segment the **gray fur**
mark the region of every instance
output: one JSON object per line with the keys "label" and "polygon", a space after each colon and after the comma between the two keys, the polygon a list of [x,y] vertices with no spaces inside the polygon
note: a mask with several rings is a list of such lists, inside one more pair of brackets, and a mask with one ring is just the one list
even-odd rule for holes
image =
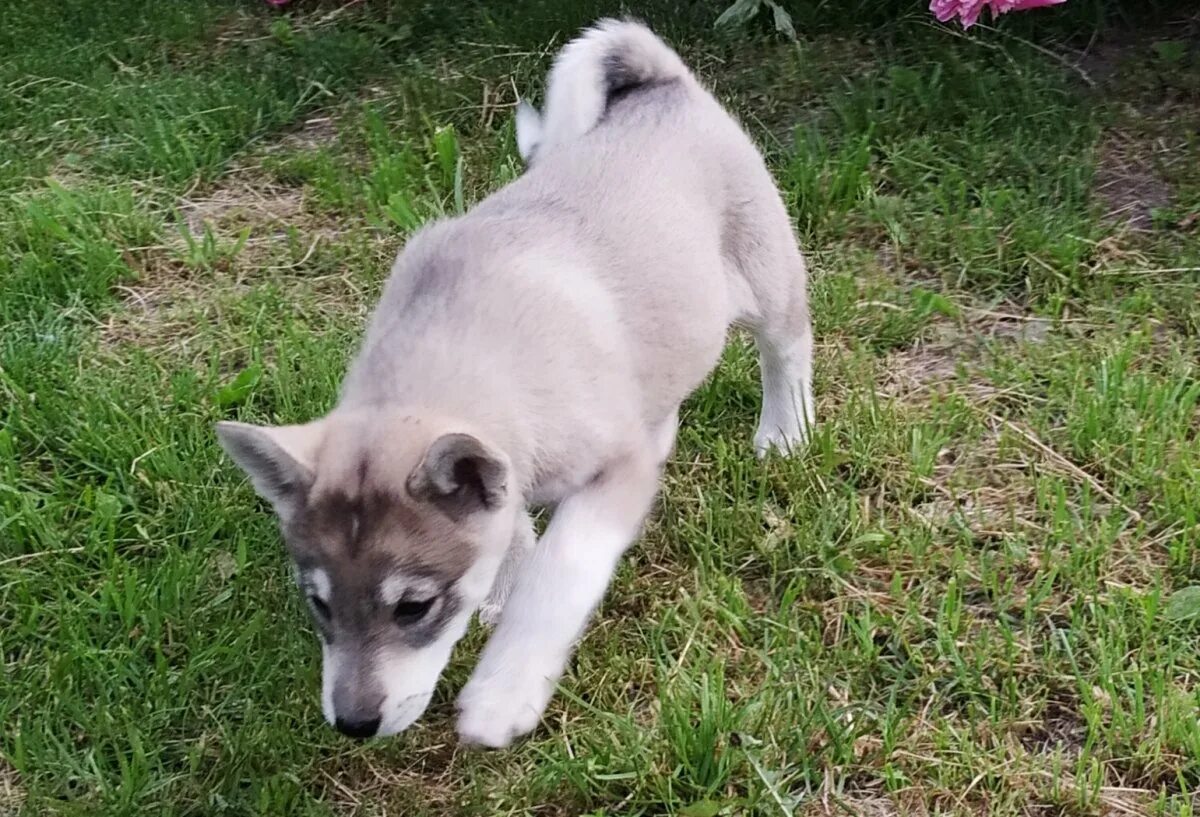
{"label": "gray fur", "polygon": [[499,506],[507,490],[507,466],[503,456],[489,450],[478,439],[466,434],[454,433],[444,435],[431,444],[422,461],[409,477],[407,487],[410,495],[433,503],[455,520],[480,510]]}
{"label": "gray fur", "polygon": [[[542,145],[532,168],[463,217],[432,224],[413,237],[396,263],[363,346],[343,389],[342,405],[392,404],[432,406],[450,416],[469,417],[513,462],[515,481],[527,495],[540,496],[544,485],[576,485],[603,466],[604,453],[639,440],[668,417],[716,364],[730,323],[785,335],[808,331],[805,271],[782,201],[753,143],[712,97],[689,77],[651,92],[623,98],[596,127],[566,146]],[[437,280],[437,295],[416,299],[417,281]],[[679,109],[673,116],[661,116],[663,105]]]}

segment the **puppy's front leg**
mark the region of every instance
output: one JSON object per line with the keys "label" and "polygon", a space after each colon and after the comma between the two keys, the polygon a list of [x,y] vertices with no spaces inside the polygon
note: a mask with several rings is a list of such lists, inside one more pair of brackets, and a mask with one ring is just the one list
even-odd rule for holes
{"label": "puppy's front leg", "polygon": [[485,647],[479,663],[459,699],[458,733],[465,742],[499,748],[534,729],[565,667],[574,642],[604,594],[619,557],[636,536],[657,488],[659,469],[655,453],[648,450],[614,462],[582,489],[562,501],[519,575],[517,583],[503,609],[496,631]]}
{"label": "puppy's front leg", "polygon": [[503,609],[516,583],[521,570],[534,547],[536,540],[532,517],[526,511],[518,521],[514,536],[487,598],[481,606],[479,612],[479,620],[486,626],[493,626],[499,621]]}

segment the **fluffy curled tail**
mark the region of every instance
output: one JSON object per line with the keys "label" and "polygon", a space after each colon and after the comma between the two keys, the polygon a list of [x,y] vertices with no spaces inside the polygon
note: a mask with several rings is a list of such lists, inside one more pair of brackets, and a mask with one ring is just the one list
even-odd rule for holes
{"label": "fluffy curled tail", "polygon": [[539,147],[568,142],[591,130],[600,120],[613,97],[645,85],[690,77],[690,73],[676,52],[643,25],[634,22],[604,19],[564,46],[557,56],[549,75],[544,116],[526,103],[521,103],[517,112],[517,142],[522,158],[528,161]]}

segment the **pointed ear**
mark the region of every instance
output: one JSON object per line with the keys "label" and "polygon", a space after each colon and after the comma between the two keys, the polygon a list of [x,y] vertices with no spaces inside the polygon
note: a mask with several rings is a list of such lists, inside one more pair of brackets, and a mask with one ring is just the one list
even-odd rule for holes
{"label": "pointed ear", "polygon": [[541,116],[533,106],[523,100],[517,104],[515,126],[518,151],[523,161],[528,164],[542,139],[543,132]]}
{"label": "pointed ear", "polygon": [[321,420],[309,424],[275,427],[254,425],[236,422],[219,422],[216,431],[221,446],[248,476],[258,494],[271,503],[281,520],[288,520],[303,500],[314,479],[314,464],[316,452],[323,435]]}
{"label": "pointed ear", "polygon": [[478,439],[468,434],[452,433],[440,437],[432,443],[421,462],[408,478],[407,489],[414,498],[435,503],[454,520],[473,513],[496,508],[504,501],[508,488],[509,463],[504,455],[487,447]]}

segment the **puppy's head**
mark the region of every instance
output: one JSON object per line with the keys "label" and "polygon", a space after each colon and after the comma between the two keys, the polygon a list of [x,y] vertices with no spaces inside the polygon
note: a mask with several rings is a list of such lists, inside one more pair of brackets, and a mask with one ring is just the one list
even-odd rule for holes
{"label": "puppy's head", "polygon": [[323,646],[323,709],[327,721],[352,737],[395,734],[407,727],[423,713],[455,642],[465,633],[470,615],[486,597],[511,538],[521,501],[509,485],[510,465],[505,456],[468,432],[449,430],[448,424],[367,413],[336,414],[301,426],[263,427],[237,423],[218,423],[217,434],[223,447],[250,478],[257,492],[275,507],[295,572]]}

